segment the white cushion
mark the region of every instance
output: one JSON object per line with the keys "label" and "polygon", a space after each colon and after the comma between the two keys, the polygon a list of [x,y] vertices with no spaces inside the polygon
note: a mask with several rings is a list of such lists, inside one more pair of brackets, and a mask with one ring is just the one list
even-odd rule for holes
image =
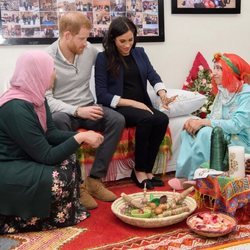
{"label": "white cushion", "polygon": [[179,89],[168,89],[167,95],[170,97],[177,95],[179,96],[176,99],[173,103],[169,104],[169,110],[163,109],[160,104],[160,99],[158,96],[153,103],[154,107],[157,108],[168,115],[171,119],[171,117],[176,117],[190,114],[202,107],[205,102],[207,98],[203,95],[197,92],[188,91]]}

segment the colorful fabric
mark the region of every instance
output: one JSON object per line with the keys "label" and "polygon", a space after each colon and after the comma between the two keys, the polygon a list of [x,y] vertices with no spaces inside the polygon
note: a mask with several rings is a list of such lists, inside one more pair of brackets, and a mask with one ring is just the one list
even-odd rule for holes
{"label": "colorful fabric", "polygon": [[[249,221],[244,224],[239,221],[236,216],[238,223],[236,229],[231,233],[225,236],[216,238],[212,238],[198,237],[195,233],[191,232],[187,225],[185,220],[176,224],[160,228],[142,228],[131,226],[123,222],[112,213],[111,207],[112,203],[106,202],[102,202],[97,200],[98,204],[98,209],[91,210],[91,216],[86,220],[76,226],[59,229],[40,232],[9,235],[0,236],[0,246],[4,246],[8,243],[13,245],[13,249],[18,250],[58,249],[63,250],[87,250],[134,249],[153,249],[157,250],[178,249],[191,249],[200,250],[223,249],[227,247],[234,247],[234,249],[249,249],[250,239],[250,226]],[[142,191],[129,179],[108,183],[109,189],[119,196],[123,193],[129,194]],[[165,187],[156,187],[156,191],[170,191],[169,187],[166,182],[170,179],[164,177]]]}
{"label": "colorful fabric", "polygon": [[233,145],[244,146],[246,153],[250,152],[250,147],[249,143],[250,139],[250,113],[249,109],[250,101],[250,85],[244,84],[242,88],[241,92],[238,93],[232,96],[225,97],[226,91],[219,91],[215,99],[214,103],[213,108],[209,117],[212,127],[221,127],[225,134],[225,138]]}
{"label": "colorful fabric", "polygon": [[[113,156],[112,160],[118,160],[125,159],[134,158],[135,136],[135,128],[125,128],[123,131],[122,135],[116,150]],[[94,149],[89,146],[84,144],[85,145],[82,145],[78,152],[80,161],[83,164],[89,164],[94,162],[95,154],[95,149]],[[159,154],[164,154],[166,157],[166,163],[168,159],[169,160],[172,154],[171,145],[172,147],[172,142],[170,129],[168,128],[167,130],[164,138],[159,149]],[[84,132],[84,129],[79,130]]]}
{"label": "colorful fabric", "polygon": [[[203,249],[222,249],[225,245],[228,246],[238,245],[246,243],[250,243],[250,225],[248,221],[244,226],[239,220],[236,230],[230,234],[223,237],[215,238],[209,238],[200,237],[196,234],[190,231],[186,223],[185,219],[181,222],[166,227],[156,228],[141,228],[129,225],[125,223],[115,216],[110,208],[112,204],[105,202],[98,202],[98,209],[91,210],[91,215],[89,219],[78,225],[78,227],[83,227],[88,229],[88,230],[69,242],[63,245],[60,249],[63,250],[72,250],[89,249],[102,250],[121,249],[125,250],[132,249],[142,250],[149,249],[161,250],[180,249],[190,249],[194,250]],[[116,182],[110,182],[109,189],[119,196],[122,193],[129,194],[142,191],[129,179]],[[171,191],[167,183],[169,179],[168,176],[162,178],[166,185],[163,187],[156,187],[154,191]],[[196,210],[198,211],[207,211],[207,209]],[[98,222],[97,224],[96,218],[98,218]],[[102,237],[96,237],[100,235]]]}
{"label": "colorful fabric", "polygon": [[246,205],[250,202],[250,176],[245,178],[237,179],[232,178],[223,176],[210,176],[204,179],[198,179],[196,187],[197,189],[196,198],[199,205],[200,206],[204,205],[205,200],[203,198],[208,197],[210,201],[208,205],[215,211],[220,211],[228,213],[234,215],[237,209],[242,207]]}
{"label": "colorful fabric", "polygon": [[60,247],[67,243],[86,231],[86,228],[70,227],[63,228],[51,230],[39,232],[32,232],[16,234],[11,234],[0,236],[0,249],[4,249],[27,250],[27,249],[32,250],[44,249],[45,250],[60,249]]}
{"label": "colorful fabric", "polygon": [[[176,166],[176,178],[184,178],[193,179],[195,170],[200,167],[202,163],[211,161],[210,160],[211,136],[212,128],[217,127],[221,127],[224,133],[225,138],[230,142],[230,145],[244,146],[246,153],[250,153],[250,147],[249,143],[250,139],[250,113],[249,109],[250,103],[250,85],[244,84],[241,92],[236,94],[232,100],[224,105],[221,104],[221,111],[216,100],[210,115],[218,118],[210,119],[212,127],[208,126],[201,128],[195,136],[191,136],[187,131],[182,131],[181,136],[181,144]],[[220,91],[215,100],[219,99],[222,94]],[[221,117],[218,116],[221,113]]]}
{"label": "colorful fabric", "polygon": [[224,60],[233,71],[233,72],[239,76],[240,76],[240,73],[238,68],[232,63],[230,59],[225,56],[220,57]]}
{"label": "colorful fabric", "polygon": [[0,215],[0,234],[25,232],[32,231],[41,231],[63,227],[71,226],[77,224],[86,219],[90,215],[88,211],[80,204],[79,199],[79,186],[80,178],[79,174],[80,172],[77,164],[75,155],[71,155],[68,159],[61,163],[60,165],[56,166],[52,176],[51,198],[51,202],[50,217],[44,218],[32,217],[28,219],[24,219],[18,216],[10,216]]}
{"label": "colorful fabric", "polygon": [[[223,74],[222,79],[222,86],[228,90],[230,92],[236,93],[241,91],[242,86],[244,83],[248,83],[250,72],[250,65],[244,59],[239,56],[235,54],[230,54],[226,53],[222,54],[218,53],[214,55],[213,62],[220,63],[222,67]],[[213,79],[212,83],[213,87],[213,92],[216,94],[218,91],[217,84],[216,84]]]}

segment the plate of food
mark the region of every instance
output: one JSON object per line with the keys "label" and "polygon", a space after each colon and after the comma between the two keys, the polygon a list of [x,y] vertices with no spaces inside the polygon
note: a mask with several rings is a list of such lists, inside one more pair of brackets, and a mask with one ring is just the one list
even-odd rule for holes
{"label": "plate of food", "polygon": [[119,198],[113,202],[111,208],[113,213],[120,219],[124,222],[131,225],[144,228],[153,228],[162,227],[174,224],[184,220],[192,213],[194,212],[197,206],[196,201],[192,197],[188,196],[195,188],[192,187],[180,193],[176,192],[159,191],[153,192],[143,192],[130,194],[126,194],[122,193],[120,198]]}
{"label": "plate of food", "polygon": [[232,232],[236,227],[237,223],[236,219],[228,215],[223,213],[215,212],[207,211],[209,212],[200,212],[192,215],[187,218],[187,224],[192,231],[199,235],[207,237],[218,237],[226,235]]}

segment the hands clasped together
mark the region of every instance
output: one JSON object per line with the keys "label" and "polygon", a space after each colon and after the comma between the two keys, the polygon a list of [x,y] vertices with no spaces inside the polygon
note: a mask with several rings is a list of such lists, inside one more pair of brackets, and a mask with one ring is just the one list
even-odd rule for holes
{"label": "hands clasped together", "polygon": [[104,141],[104,137],[101,134],[91,130],[88,131],[80,132],[75,135],[74,137],[76,141],[80,144],[85,143],[89,145],[94,148],[96,148],[100,146],[103,142]]}
{"label": "hands clasped together", "polygon": [[185,130],[191,135],[193,136],[196,135],[196,134],[202,127],[207,126],[211,126],[210,120],[206,119],[191,118],[187,120],[184,125],[183,128]]}

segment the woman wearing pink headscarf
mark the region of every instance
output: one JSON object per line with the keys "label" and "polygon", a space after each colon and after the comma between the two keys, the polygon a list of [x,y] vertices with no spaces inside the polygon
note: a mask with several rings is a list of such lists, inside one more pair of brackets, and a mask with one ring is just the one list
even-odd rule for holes
{"label": "woman wearing pink headscarf", "polygon": [[43,230],[73,225],[83,220],[89,216],[88,212],[79,202],[79,188],[80,174],[74,153],[82,142],[89,144],[93,147],[97,147],[103,142],[103,137],[92,131],[77,133],[57,130],[54,125],[51,116],[45,97],[45,92],[53,86],[55,76],[53,59],[46,53],[42,51],[31,51],[23,54],[18,58],[15,70],[10,83],[11,87],[0,97],[0,208],[0,234]]}

